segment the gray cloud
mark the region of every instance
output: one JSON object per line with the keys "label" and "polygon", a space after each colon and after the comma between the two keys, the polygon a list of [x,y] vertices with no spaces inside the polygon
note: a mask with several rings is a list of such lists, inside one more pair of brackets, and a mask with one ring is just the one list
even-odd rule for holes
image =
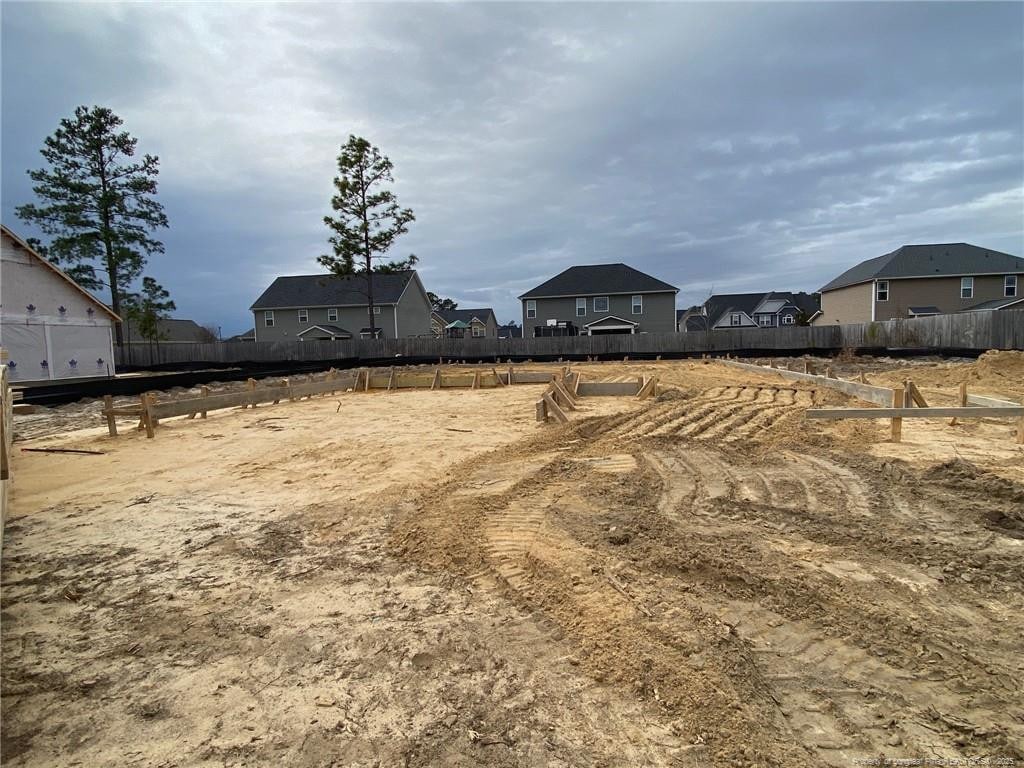
{"label": "gray cloud", "polygon": [[122,115],[144,149],[162,156],[161,196],[171,217],[166,256],[150,266],[177,298],[181,314],[234,331],[248,325],[247,307],[274,275],[312,271],[327,242],[321,218],[327,210],[337,149],[349,133],[365,134],[395,161],[399,197],[418,217],[396,254],[418,253],[427,288],[469,304],[493,304],[502,320],[519,316],[515,295],[571,264],[623,260],[681,286],[680,306],[699,300],[711,290],[815,289],[852,263],[910,242],[963,240],[1022,254],[1024,6],[1017,4],[683,4],[75,5],[3,3],[3,220],[18,229],[12,208],[31,196],[24,169],[38,166],[41,141],[77,103],[105,103]]}

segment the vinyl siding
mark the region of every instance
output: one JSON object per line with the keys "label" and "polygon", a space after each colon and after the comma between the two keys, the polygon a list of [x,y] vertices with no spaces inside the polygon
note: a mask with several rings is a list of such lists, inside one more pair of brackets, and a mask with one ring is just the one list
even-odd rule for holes
{"label": "vinyl siding", "polygon": [[864,323],[871,322],[871,307],[873,287],[873,283],[865,283],[825,292],[821,295],[821,314],[813,321],[813,325],[822,325]]}
{"label": "vinyl siding", "polygon": [[[876,320],[883,320],[908,317],[909,306],[935,306],[945,313],[958,312],[985,301],[1003,298],[1004,275],[974,276],[974,296],[969,299],[960,299],[961,277],[923,278],[889,280],[889,300],[885,302],[876,302]],[[1018,296],[1024,286],[1024,276],[1018,276]]]}
{"label": "vinyl siding", "polygon": [[537,318],[526,318],[526,300],[522,300],[523,332],[525,338],[533,338],[534,327],[545,325],[548,319],[571,322],[580,330],[585,325],[612,315],[638,323],[637,332],[668,333],[675,331],[675,294],[671,292],[643,294],[643,314],[632,315],[631,295],[609,295],[609,312],[593,312],[593,296],[586,296],[586,314],[580,317],[576,313],[576,296],[545,299],[536,299]]}

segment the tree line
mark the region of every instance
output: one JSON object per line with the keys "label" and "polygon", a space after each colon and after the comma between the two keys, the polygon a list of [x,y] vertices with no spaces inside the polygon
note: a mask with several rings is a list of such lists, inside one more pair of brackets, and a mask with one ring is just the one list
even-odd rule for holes
{"label": "tree line", "polygon": [[[162,205],[157,199],[158,156],[147,154],[137,157],[138,140],[122,128],[123,120],[108,108],[79,106],[72,117],[63,119],[40,151],[47,165],[28,172],[38,201],[19,206],[15,215],[50,237],[47,243],[29,237],[29,241],[44,257],[61,266],[77,283],[93,291],[108,290],[110,307],[123,320],[114,327],[117,346],[125,344],[124,325],[151,342],[161,340],[159,322],[177,308],[168,291],[151,276],[143,275],[150,257],[166,252],[156,233],[170,225]],[[389,185],[393,183],[393,163],[365,138],[351,135],[339,152],[330,215],[324,216],[331,252],[318,258],[318,262],[338,278],[363,278],[350,281],[353,287],[367,296],[368,327],[375,338],[373,275],[411,269],[419,260],[413,253],[401,260],[385,260],[394,243],[416,219],[411,209],[401,207]],[[455,309],[455,301],[430,295],[434,309]]]}

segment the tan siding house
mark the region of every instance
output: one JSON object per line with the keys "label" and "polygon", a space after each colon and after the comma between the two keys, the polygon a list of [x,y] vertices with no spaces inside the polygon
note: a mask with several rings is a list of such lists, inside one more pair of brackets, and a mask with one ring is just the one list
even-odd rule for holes
{"label": "tan siding house", "polygon": [[1024,288],[1024,258],[963,243],[904,246],[888,254],[861,262],[821,288],[821,315],[814,320],[814,325],[861,323],[894,319],[1012,306]]}

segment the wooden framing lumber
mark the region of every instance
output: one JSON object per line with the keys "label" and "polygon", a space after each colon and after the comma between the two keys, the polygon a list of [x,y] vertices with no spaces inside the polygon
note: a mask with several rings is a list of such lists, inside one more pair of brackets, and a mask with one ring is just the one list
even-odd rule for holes
{"label": "wooden framing lumber", "polygon": [[560,381],[556,380],[552,382],[550,391],[557,402],[560,398],[565,407],[571,410],[576,410],[576,403],[575,399],[565,388]]}
{"label": "wooden framing lumber", "polygon": [[113,410],[113,403],[112,396],[106,394],[103,398],[104,407],[103,412],[105,417],[108,429],[109,436],[113,437],[117,437],[117,430]]}
{"label": "wooden framing lumber", "polygon": [[805,413],[807,418],[828,420],[850,418],[856,419],[879,418],[943,418],[954,416],[961,418],[995,418],[1024,416],[1024,406],[1004,407],[986,407],[978,406],[956,407],[932,407],[927,408],[913,407],[847,408],[834,408],[808,409]]}
{"label": "wooden framing lumber", "polygon": [[[907,404],[905,400],[905,392],[904,388],[898,387],[892,389],[892,406],[894,410],[902,406],[906,408]],[[891,434],[893,442],[900,442],[902,431],[902,417],[897,416],[893,416],[891,422]]]}
{"label": "wooden framing lumber", "polygon": [[491,369],[497,383],[497,386],[501,387],[506,386],[505,382],[502,379],[500,375],[497,371],[495,367]]}
{"label": "wooden framing lumber", "polygon": [[389,372],[387,386],[387,390],[390,391],[394,388],[395,378],[395,368],[392,366]]}
{"label": "wooden framing lumber", "polygon": [[1012,407],[1022,405],[1020,403],[1013,401],[999,399],[976,395],[967,395],[964,399],[963,405],[975,405],[989,407]]}
{"label": "wooden framing lumber", "polygon": [[540,422],[545,422],[547,419],[547,412],[546,401],[542,398],[536,402],[536,420]]}
{"label": "wooden framing lumber", "polygon": [[912,402],[919,407],[925,408],[929,407],[928,403],[912,380],[907,379],[905,383],[906,390],[909,397]]}
{"label": "wooden framing lumber", "polygon": [[437,389],[441,387],[441,367],[434,368],[435,369],[433,378],[430,387],[431,391]]}
{"label": "wooden framing lumber", "polygon": [[629,381],[627,382],[587,382],[581,383],[577,389],[579,396],[583,397],[590,396],[634,396],[638,393],[639,387],[636,381]]}
{"label": "wooden framing lumber", "polygon": [[653,376],[645,380],[637,393],[636,398],[639,400],[643,400],[649,398],[656,392],[658,378],[657,376]]}
{"label": "wooden framing lumber", "polygon": [[554,416],[557,422],[566,423],[568,422],[568,418],[564,412],[555,400],[553,395],[549,392],[545,392],[543,399],[547,407],[548,414]]}
{"label": "wooden framing lumber", "polygon": [[[959,405],[962,407],[966,407],[969,401],[969,397],[967,391],[967,386],[966,382],[962,382],[959,386]],[[950,426],[955,426],[957,423],[957,418],[954,416],[949,423]]]}
{"label": "wooden framing lumber", "polygon": [[887,407],[891,405],[891,389],[869,385],[842,379],[832,379],[820,376],[778,369],[769,370],[764,367],[733,361],[719,361],[721,364],[762,373],[772,373],[788,380],[807,381],[825,387],[837,390],[866,401]]}

